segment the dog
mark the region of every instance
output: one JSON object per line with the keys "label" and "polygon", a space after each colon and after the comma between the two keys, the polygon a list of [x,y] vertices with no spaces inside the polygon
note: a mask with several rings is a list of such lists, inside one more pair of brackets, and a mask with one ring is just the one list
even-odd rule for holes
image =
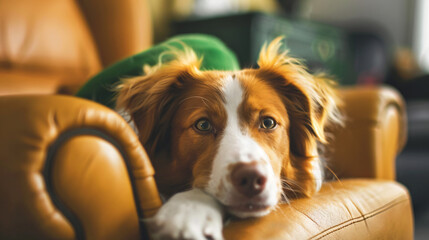
{"label": "dog", "polygon": [[222,239],[223,220],[229,215],[240,218],[259,217],[269,214],[281,202],[288,202],[293,198],[310,197],[321,188],[324,176],[324,168],[318,153],[318,145],[327,142],[325,128],[329,125],[341,122],[335,90],[330,80],[323,76],[310,74],[299,60],[288,56],[288,51],[281,51],[282,38],[278,38],[263,46],[258,61],[259,67],[233,71],[200,71],[201,59],[189,48],[170,51],[175,59],[152,67],[144,66],[146,75],[127,79],[118,88],[117,106],[129,115],[137,130],[141,142],[148,153],[156,172],[155,178],[161,193],[170,198],[148,223],[153,239]]}

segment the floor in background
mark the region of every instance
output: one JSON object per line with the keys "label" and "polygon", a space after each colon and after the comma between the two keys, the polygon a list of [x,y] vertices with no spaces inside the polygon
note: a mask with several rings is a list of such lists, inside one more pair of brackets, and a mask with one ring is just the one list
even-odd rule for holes
{"label": "floor in background", "polygon": [[397,177],[398,181],[405,185],[410,192],[413,203],[415,222],[415,240],[425,240],[429,239],[429,148],[426,152],[406,149],[397,159]]}
{"label": "floor in background", "polygon": [[416,212],[415,221],[415,240],[425,240],[429,239],[429,208],[424,211]]}

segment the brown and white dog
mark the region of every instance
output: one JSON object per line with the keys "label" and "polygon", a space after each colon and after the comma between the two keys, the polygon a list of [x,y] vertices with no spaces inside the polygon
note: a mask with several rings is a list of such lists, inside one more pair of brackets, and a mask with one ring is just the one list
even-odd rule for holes
{"label": "brown and white dog", "polygon": [[288,56],[286,52],[280,52],[281,37],[262,48],[258,61],[259,69],[246,69],[232,72],[199,70],[201,61],[192,50],[174,51],[175,60],[146,69],[147,75],[126,80],[120,87],[117,102],[118,107],[129,115],[137,128],[140,140],[148,152],[156,172],[156,179],[160,192],[172,196],[159,211],[152,221],[154,238],[183,239],[222,239],[222,226],[225,212],[241,218],[263,216],[274,210],[279,202],[299,197],[309,197],[320,189],[323,181],[323,170],[317,149],[318,143],[326,143],[324,128],[328,123],[339,122],[335,93],[327,79],[309,74],[299,61]]}

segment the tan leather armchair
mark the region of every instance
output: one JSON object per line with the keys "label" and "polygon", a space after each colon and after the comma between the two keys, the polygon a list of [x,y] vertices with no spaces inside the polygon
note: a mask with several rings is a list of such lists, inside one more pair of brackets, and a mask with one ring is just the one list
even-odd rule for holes
{"label": "tan leather armchair", "polygon": [[[0,239],[24,239],[29,238],[52,239],[137,239],[146,234],[143,222],[138,220],[152,215],[161,204],[153,177],[153,170],[145,152],[134,133],[125,121],[113,111],[96,103],[72,97],[60,96],[0,96],[0,191]],[[413,239],[413,222],[410,198],[406,189],[394,181],[394,161],[405,142],[405,122],[404,103],[397,92],[389,88],[376,88],[354,88],[340,91],[345,102],[344,110],[347,116],[346,127],[335,132],[336,140],[332,143],[333,153],[328,164],[343,179],[325,183],[320,192],[312,198],[294,200],[289,204],[281,205],[278,210],[262,218],[230,221],[223,232],[226,239]]]}
{"label": "tan leather armchair", "polygon": [[[147,239],[142,218],[153,215],[161,204],[153,177],[154,172],[142,146],[126,122],[113,111],[96,103],[68,96],[47,95],[61,92],[72,93],[92,75],[111,63],[147,48],[151,41],[149,14],[146,1],[122,0],[62,0],[0,0],[0,96],[0,143],[0,239]],[[413,239],[412,208],[407,190],[394,181],[394,161],[405,142],[406,134],[404,104],[397,92],[388,88],[358,89],[342,90],[347,117],[346,127],[335,132],[336,137],[332,144],[329,165],[342,180],[326,183],[314,198],[294,200],[290,205],[281,205],[279,210],[263,218],[230,221],[224,229],[225,239]],[[40,95],[16,95],[25,93]]]}

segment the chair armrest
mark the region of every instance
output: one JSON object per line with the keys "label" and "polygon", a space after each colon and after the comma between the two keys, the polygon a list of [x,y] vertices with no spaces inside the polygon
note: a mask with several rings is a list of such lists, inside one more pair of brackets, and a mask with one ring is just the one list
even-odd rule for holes
{"label": "chair armrest", "polygon": [[234,220],[225,226],[224,231],[225,239],[244,240],[277,239],[405,239],[413,239],[413,218],[410,198],[406,189],[398,183],[387,181],[359,180],[355,179],[325,183],[320,192],[311,198],[306,198],[294,200],[289,204],[282,204],[275,211],[264,217],[260,218],[240,220]]}
{"label": "chair armrest", "polygon": [[154,171],[148,158],[137,137],[127,123],[117,114],[108,108],[92,102],[74,97],[60,96],[5,96],[0,98],[0,193],[0,239],[30,239],[36,237],[42,239],[69,239],[83,237],[89,239],[139,239],[146,233],[138,218],[152,216],[161,204],[153,177]]}
{"label": "chair armrest", "polygon": [[348,178],[352,177],[371,178],[395,180],[395,158],[405,145],[407,132],[405,104],[400,94],[392,88],[383,86],[384,87],[363,87],[345,88],[340,91],[340,95],[344,103],[343,108],[343,112],[345,116],[345,126],[334,129],[333,134],[334,136],[329,146],[329,152],[327,157],[328,165],[335,173],[340,178]]}

